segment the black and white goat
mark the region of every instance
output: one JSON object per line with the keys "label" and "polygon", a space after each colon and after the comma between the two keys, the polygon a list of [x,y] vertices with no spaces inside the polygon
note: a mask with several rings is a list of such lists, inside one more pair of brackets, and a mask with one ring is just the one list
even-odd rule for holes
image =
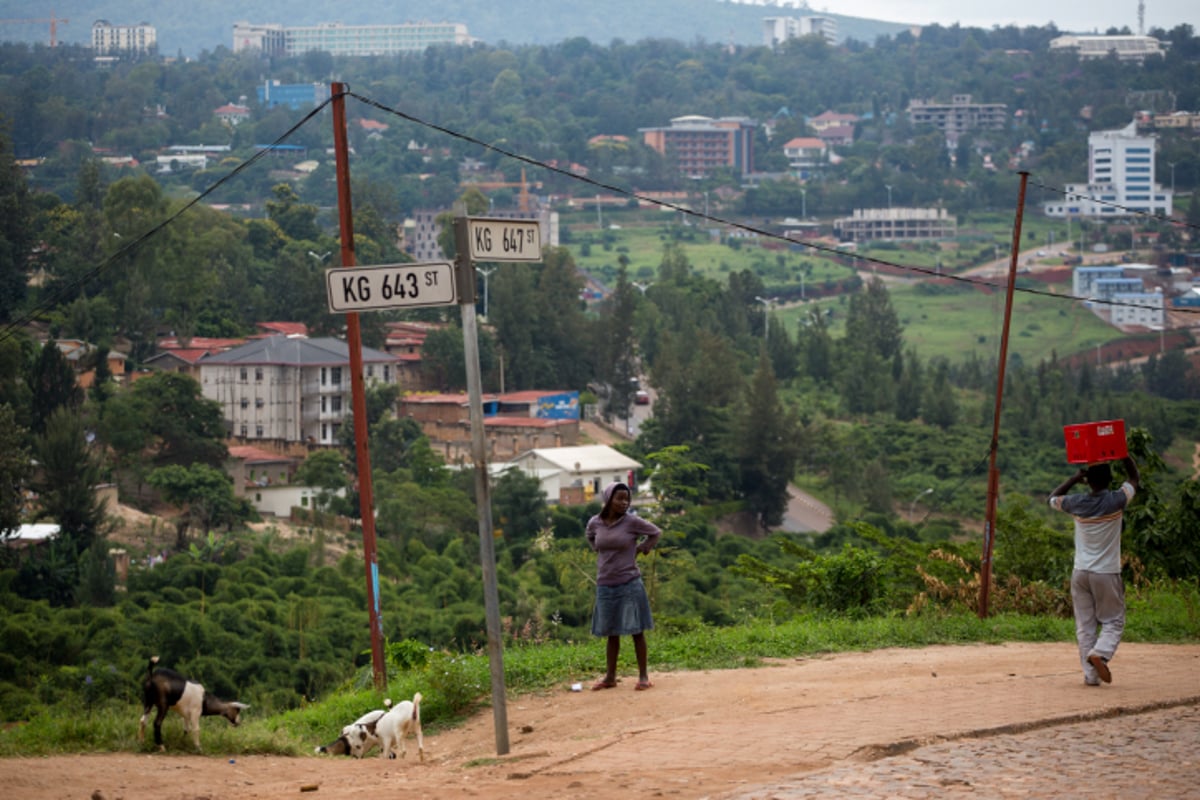
{"label": "black and white goat", "polygon": [[196,750],[200,751],[200,717],[205,716],[223,715],[234,727],[240,724],[240,712],[250,706],[239,702],[225,702],[207,692],[201,684],[186,678],[177,672],[168,668],[154,666],[159,662],[159,656],[153,656],[149,661],[148,672],[143,684],[143,702],[144,710],[139,723],[138,742],[144,741],[145,726],[152,707],[157,710],[154,725],[155,742],[161,751],[165,749],[162,738],[161,725],[168,711],[173,710],[183,718],[184,730],[191,733]]}
{"label": "black and white goat", "polygon": [[395,704],[376,724],[375,732],[379,738],[382,758],[396,758],[395,750],[398,745],[402,756],[406,756],[405,737],[411,733],[415,733],[418,745],[419,758],[423,762],[424,757],[422,729],[420,719],[420,703],[422,699],[421,693],[417,692],[411,701],[406,700]]}
{"label": "black and white goat", "polygon": [[315,752],[319,754],[342,755],[350,755],[356,758],[361,758],[380,742],[376,732],[377,721],[384,716],[391,705],[391,699],[384,700],[385,708],[368,712],[353,722],[343,727],[340,736],[329,744],[316,747]]}

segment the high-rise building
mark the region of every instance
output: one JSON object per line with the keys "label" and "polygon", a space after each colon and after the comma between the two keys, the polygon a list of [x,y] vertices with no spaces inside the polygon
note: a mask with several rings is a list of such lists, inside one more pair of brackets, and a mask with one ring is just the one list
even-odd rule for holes
{"label": "high-rise building", "polygon": [[155,27],[145,22],[134,25],[114,25],[105,20],[96,20],[92,27],[92,48],[96,56],[145,55],[155,53],[157,49],[157,36]]}
{"label": "high-rise building", "polygon": [[381,56],[420,52],[434,45],[463,45],[472,43],[465,24],[445,22],[362,25],[348,25],[338,22],[319,23],[315,25],[291,27],[273,23],[257,24],[241,21],[233,25],[233,51],[258,50],[268,55],[296,56],[313,51],[325,52],[335,56]]}
{"label": "high-rise building", "polygon": [[645,144],[675,163],[679,171],[687,177],[701,178],[718,169],[732,168],[737,175],[746,176],[753,171],[753,145],[755,122],[745,117],[724,117],[716,119],[695,114],[671,119],[671,126],[639,129]]}
{"label": "high-rise building", "polygon": [[1155,180],[1155,162],[1156,140],[1155,135],[1139,135],[1135,121],[1119,130],[1093,132],[1088,139],[1088,182],[1084,184],[1068,184],[1065,188],[1065,197],[1044,203],[1044,212],[1051,217],[1079,217],[1114,218],[1139,213],[1171,216],[1173,200],[1172,191],[1159,186]]}
{"label": "high-rise building", "polygon": [[836,18],[824,16],[804,16],[802,17],[768,17],[763,19],[764,44],[769,47],[776,47],[790,39],[815,35],[820,36],[831,46],[837,44],[838,28]]}

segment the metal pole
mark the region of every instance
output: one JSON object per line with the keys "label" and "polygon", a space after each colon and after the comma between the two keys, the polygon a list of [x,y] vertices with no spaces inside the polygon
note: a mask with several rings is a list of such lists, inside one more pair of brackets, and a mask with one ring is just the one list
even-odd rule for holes
{"label": "metal pole", "polygon": [[[361,334],[358,313],[346,313],[346,319],[351,378],[352,404],[355,432],[356,459],[359,484],[360,513],[362,522],[374,685],[379,692],[387,689],[386,663],[384,658],[372,481],[367,433],[368,424],[363,379]],[[347,269],[356,266],[349,172],[344,96],[346,89],[343,83],[333,82],[331,86],[334,144],[340,229],[342,266]]]}
{"label": "metal pole", "polygon": [[988,606],[992,567],[992,556],[995,534],[995,522],[999,483],[997,461],[1003,390],[1005,380],[1007,353],[1024,205],[1028,172],[1019,172],[1021,179],[1014,227],[1008,279],[1006,290],[1006,301],[1000,349],[997,386],[994,409],[993,431],[990,446],[986,513],[984,532],[983,551],[981,562],[981,580],[978,616],[985,619],[988,615]]}
{"label": "metal pole", "polygon": [[477,325],[475,310],[475,268],[469,257],[470,250],[469,227],[463,205],[457,204],[455,208],[454,227],[456,247],[456,267],[459,273],[460,304],[464,341],[464,356],[466,367],[471,428],[472,455],[474,466],[481,562],[484,585],[485,610],[496,746],[497,755],[506,755],[509,750],[502,644],[492,518],[483,413]]}

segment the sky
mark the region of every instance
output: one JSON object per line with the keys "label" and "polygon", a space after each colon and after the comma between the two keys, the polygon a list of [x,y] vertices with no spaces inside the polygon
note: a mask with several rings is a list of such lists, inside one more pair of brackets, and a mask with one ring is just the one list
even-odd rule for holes
{"label": "sky", "polygon": [[[1138,32],[1138,0],[1062,0],[1052,3],[1041,0],[928,0],[910,3],[898,3],[893,0],[807,0],[814,11],[889,21],[922,24],[938,23],[947,26],[957,22],[963,26],[989,28],[1014,24],[1019,27],[1038,26],[1053,22],[1059,30],[1079,33],[1102,32],[1109,28],[1127,26],[1134,33]],[[1144,20],[1145,32],[1157,27],[1170,30],[1183,22],[1200,31],[1200,2],[1196,0],[1145,0]]]}

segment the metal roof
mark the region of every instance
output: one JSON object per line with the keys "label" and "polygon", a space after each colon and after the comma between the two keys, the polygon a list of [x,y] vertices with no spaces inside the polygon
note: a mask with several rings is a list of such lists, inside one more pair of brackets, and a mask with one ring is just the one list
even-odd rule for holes
{"label": "metal roof", "polygon": [[[349,364],[349,348],[346,342],[330,337],[309,339],[283,336],[269,336],[232,349],[205,357],[200,361],[200,365],[215,364],[313,366],[339,366]],[[371,362],[398,363],[399,359],[393,355],[367,347],[362,347],[362,358],[364,363]]]}

